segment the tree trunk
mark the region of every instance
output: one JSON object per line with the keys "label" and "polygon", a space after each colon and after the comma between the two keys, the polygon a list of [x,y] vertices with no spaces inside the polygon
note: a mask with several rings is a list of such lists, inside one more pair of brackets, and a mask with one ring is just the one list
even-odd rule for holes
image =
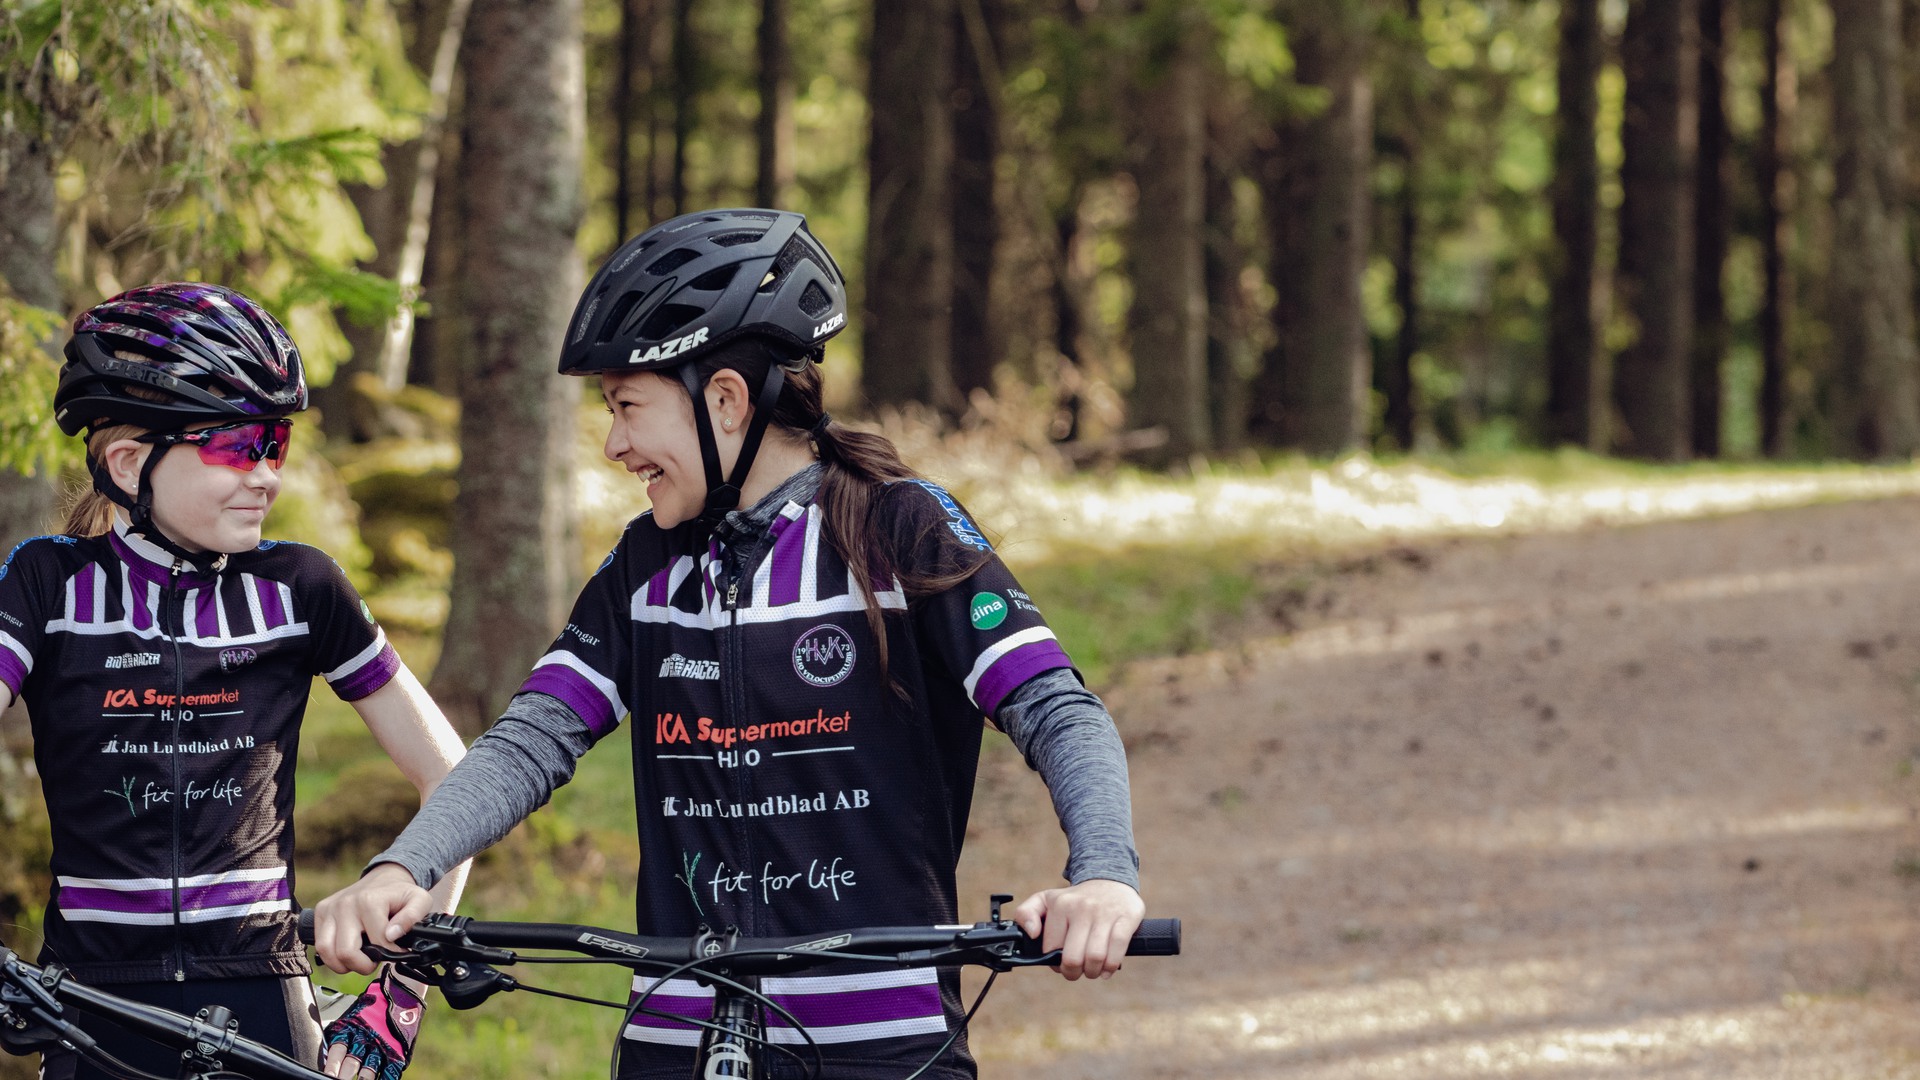
{"label": "tree trunk", "polygon": [[1685,460],[1689,450],[1688,376],[1691,354],[1693,214],[1698,65],[1694,0],[1636,0],[1630,6],[1621,49],[1626,88],[1623,128],[1622,205],[1620,211],[1618,297],[1636,325],[1636,338],[1616,360],[1613,394],[1624,430],[1615,433],[1617,448],[1636,457],[1672,461]]}
{"label": "tree trunk", "polygon": [[1278,154],[1270,158],[1265,197],[1272,236],[1270,277],[1278,293],[1274,313],[1277,344],[1257,387],[1255,423],[1270,439],[1320,455],[1342,454],[1361,445],[1367,432],[1370,356],[1361,289],[1369,235],[1372,92],[1364,58],[1370,28],[1357,26],[1363,12],[1337,0],[1298,0],[1287,5],[1297,81],[1326,92],[1326,107],[1316,115],[1283,124],[1277,131]]}
{"label": "tree trunk", "polygon": [[761,0],[761,15],[758,32],[760,110],[756,124],[757,149],[756,201],[762,207],[784,207],[794,178],[794,142],[795,138],[793,65],[788,32],[789,0]]}
{"label": "tree trunk", "polygon": [[496,715],[563,621],[572,555],[568,451],[579,384],[552,374],[551,357],[582,283],[574,242],[582,211],[579,179],[584,152],[583,57],[579,0],[476,0],[470,24],[461,195],[465,343],[459,481],[452,546],[455,558],[451,611],[432,685],[434,696],[462,732],[471,737]]}
{"label": "tree trunk", "polygon": [[687,169],[689,145],[697,120],[699,58],[692,20],[695,0],[675,0],[672,34],[673,88],[673,126],[674,148],[669,189],[673,216],[691,212],[694,208],[688,205]]}
{"label": "tree trunk", "polygon": [[1130,254],[1133,300],[1128,319],[1134,382],[1128,400],[1129,427],[1163,427],[1168,439],[1149,456],[1156,465],[1183,460],[1212,446],[1207,393],[1207,304],[1205,270],[1205,141],[1204,62],[1207,28],[1203,12],[1179,0],[1155,0],[1146,13],[1150,45],[1135,89],[1140,99],[1130,108],[1138,165],[1134,172],[1138,195]]}
{"label": "tree trunk", "polygon": [[[1250,314],[1240,279],[1251,258],[1238,235],[1234,181],[1245,172],[1245,149],[1228,150],[1243,141],[1240,131],[1250,120],[1243,112],[1209,107],[1204,186],[1204,298],[1207,330],[1205,400],[1209,401],[1208,420],[1214,448],[1222,450],[1238,449],[1245,441],[1249,401],[1246,374],[1252,362],[1249,328]],[[1209,94],[1215,104],[1223,95]]]}
{"label": "tree trunk", "polygon": [[1795,288],[1789,256],[1792,242],[1791,226],[1795,199],[1794,174],[1788,162],[1793,114],[1797,99],[1797,81],[1793,58],[1785,50],[1783,40],[1784,0],[1765,0],[1764,57],[1766,77],[1762,98],[1762,126],[1759,138],[1758,160],[1764,300],[1759,315],[1762,367],[1759,407],[1762,451],[1770,457],[1784,457],[1792,451],[1788,395],[1790,360],[1789,344]]}
{"label": "tree trunk", "polygon": [[1695,260],[1693,282],[1693,335],[1689,383],[1691,450],[1695,457],[1715,458],[1721,455],[1722,371],[1731,336],[1722,281],[1732,231],[1730,130],[1724,105],[1725,63],[1734,10],[1725,0],[1699,0],[1698,128],[1695,215]]}
{"label": "tree trunk", "polygon": [[950,172],[953,267],[953,283],[950,348],[956,389],[963,402],[974,389],[992,390],[996,359],[991,290],[999,224],[996,189],[1000,113],[999,56],[1002,37],[996,34],[1005,15],[1001,0],[954,0],[954,88],[951,96],[954,158]]}
{"label": "tree trunk", "polygon": [[958,405],[951,358],[951,315],[953,268],[950,178],[953,157],[950,92],[952,64],[952,0],[875,0],[870,53],[869,202],[863,348],[862,390],[877,406],[921,402],[951,414]]}
{"label": "tree trunk", "polygon": [[645,114],[650,68],[646,66],[645,44],[648,40],[651,4],[648,0],[621,0],[619,30],[616,49],[615,126],[613,150],[615,233],[612,243],[617,246],[634,235],[636,192],[635,187],[634,138],[641,116]]}
{"label": "tree trunk", "polygon": [[1831,268],[1831,318],[1839,407],[1835,428],[1846,451],[1868,458],[1907,458],[1920,448],[1920,360],[1916,357],[1906,216],[1907,178],[1904,169],[1904,113],[1900,75],[1900,0],[1834,0],[1833,13],[1834,256]]}
{"label": "tree trunk", "polygon": [[[51,140],[22,131],[0,131],[0,279],[11,296],[38,307],[64,313],[65,306],[56,273],[58,230],[56,218],[55,149]],[[0,560],[21,540],[57,529],[54,517],[57,500],[57,479],[46,471],[31,477],[0,468]]]}
{"label": "tree trunk", "polygon": [[1558,124],[1554,146],[1554,174],[1550,192],[1556,245],[1553,258],[1547,348],[1549,386],[1545,437],[1550,444],[1594,448],[1593,388],[1597,338],[1593,296],[1597,263],[1600,171],[1597,151],[1598,85],[1603,53],[1599,0],[1562,0],[1558,68]]}

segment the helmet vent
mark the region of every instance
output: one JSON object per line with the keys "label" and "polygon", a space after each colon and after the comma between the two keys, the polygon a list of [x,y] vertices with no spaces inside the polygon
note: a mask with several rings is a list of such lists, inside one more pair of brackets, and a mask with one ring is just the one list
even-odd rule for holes
{"label": "helmet vent", "polygon": [[758,240],[765,235],[764,231],[737,231],[718,234],[710,238],[710,242],[717,246],[724,247],[730,247],[753,242]]}
{"label": "helmet vent", "polygon": [[601,343],[611,341],[623,331],[631,332],[630,328],[622,326],[644,298],[645,294],[635,291],[630,291],[621,295],[615,302],[602,323],[596,342]]}
{"label": "helmet vent", "polygon": [[798,300],[798,306],[809,318],[817,318],[832,306],[831,300],[818,283],[809,281]]}
{"label": "helmet vent", "polygon": [[700,257],[698,253],[684,248],[678,248],[665,254],[646,268],[647,273],[657,276],[663,276]]}
{"label": "helmet vent", "polygon": [[735,264],[721,267],[702,275],[690,283],[690,288],[701,290],[718,291],[725,289],[740,268],[740,264]]}
{"label": "helmet vent", "polygon": [[683,304],[665,304],[649,316],[641,328],[639,338],[657,340],[673,336],[682,328],[705,314],[705,310],[699,307]]}

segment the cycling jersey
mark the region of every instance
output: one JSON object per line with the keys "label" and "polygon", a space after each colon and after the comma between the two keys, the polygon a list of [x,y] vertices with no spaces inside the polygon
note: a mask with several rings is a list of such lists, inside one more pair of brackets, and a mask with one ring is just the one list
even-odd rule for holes
{"label": "cycling jersey", "polygon": [[380,689],[398,669],[399,659],[337,564],[315,547],[274,541],[224,559],[213,572],[194,572],[121,525],[95,538],[40,537],[18,545],[0,571],[0,680],[27,703],[52,826],[54,886],[45,918],[46,948],[84,980],[104,983],[305,974],[311,969],[292,922],[292,809],[297,740],[313,676],[323,674],[339,697],[352,701]]}
{"label": "cycling jersey", "polygon": [[[1035,606],[947,493],[924,482],[898,482],[885,488],[875,515],[899,562],[927,572],[957,566],[953,553],[973,550],[985,563],[962,584],[910,603],[898,579],[873,583],[879,607],[888,614],[885,671],[862,596],[824,533],[822,506],[789,501],[773,521],[771,547],[736,575],[717,540],[694,552],[689,528],[662,530],[648,514],[636,519],[576,603],[570,621],[521,687],[563,700],[600,737],[631,713],[642,860],[637,896],[638,929],[645,934],[684,935],[702,925],[754,935],[827,933],[836,927],[954,922],[956,910],[954,872],[966,831],[984,720],[1007,694],[1035,675],[1071,665]],[[900,1076],[939,1047],[961,1014],[953,972],[844,969],[764,981],[763,989],[804,1023],[826,1051],[830,1076]],[[672,1020],[638,1015],[623,1035],[654,1048],[622,1074],[686,1076],[688,1057],[662,1048],[695,1046],[699,1029]],[[634,992],[655,989],[650,1008],[705,1018],[712,992],[687,978],[657,987],[640,978]],[[773,1014],[768,1037],[797,1046],[799,1034]]]}

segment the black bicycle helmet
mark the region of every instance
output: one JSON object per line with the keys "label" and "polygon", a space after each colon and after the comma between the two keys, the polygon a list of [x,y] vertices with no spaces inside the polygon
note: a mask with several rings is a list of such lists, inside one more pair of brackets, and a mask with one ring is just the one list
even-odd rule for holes
{"label": "black bicycle helmet", "polygon": [[[308,392],[299,351],[282,325],[253,300],[231,289],[205,283],[163,283],[130,290],[97,304],[76,318],[54,399],[56,422],[68,436],[114,424],[129,424],[158,433],[178,432],[196,423],[279,417],[307,408]],[[207,554],[186,551],[164,536],[152,521],[150,476],[166,449],[158,446],[147,457],[132,497],[113,482],[103,464],[87,456],[94,489],[129,511],[131,530],[145,535],[167,551],[196,565],[207,564]]]}
{"label": "black bicycle helmet", "polygon": [[[76,318],[54,400],[56,421],[69,436],[91,427],[124,423],[158,431],[176,431],[198,422],[287,415],[307,408],[308,394],[299,352],[281,323],[252,300],[225,287],[200,283],[165,283],[134,289],[102,302]],[[129,392],[134,385],[166,395],[166,401],[152,401]]]}
{"label": "black bicycle helmet", "polygon": [[558,367],[562,374],[586,375],[609,371],[658,370],[681,365],[740,335],[759,334],[785,342],[816,361],[822,358],[824,342],[845,327],[847,308],[844,279],[829,253],[811,234],[801,213],[738,207],[683,215],[652,227],[617,250],[588,284],[573,315]]}
{"label": "black bicycle helmet", "polygon": [[684,215],[656,225],[622,246],[592,278],[575,309],[561,353],[558,371],[570,375],[674,370],[696,404],[703,392],[694,362],[739,337],[757,335],[791,347],[795,356],[790,364],[772,363],[755,395],[754,410],[731,476],[723,479],[717,446],[706,408],[693,408],[708,490],[700,528],[711,531],[737,503],[790,366],[795,371],[824,358],[824,343],[845,328],[847,310],[844,279],[833,259],[807,228],[801,213],[737,207]]}

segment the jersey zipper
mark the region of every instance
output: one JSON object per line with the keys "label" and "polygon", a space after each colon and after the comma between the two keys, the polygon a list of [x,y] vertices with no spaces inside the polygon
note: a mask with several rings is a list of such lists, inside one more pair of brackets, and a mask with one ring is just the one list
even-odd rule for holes
{"label": "jersey zipper", "polygon": [[[725,582],[724,607],[728,615],[720,651],[723,678],[721,686],[723,719],[737,728],[744,719],[744,659],[740,642],[738,605],[739,585],[735,561],[730,550],[721,548],[723,577]],[[728,751],[735,756],[730,769],[731,775],[725,789],[732,791],[743,806],[751,801],[751,775],[745,762],[746,748]],[[751,841],[751,831],[742,817],[731,822],[744,867],[757,867]],[[750,935],[762,933],[754,904],[750,900],[740,908],[747,915],[742,931]]]}
{"label": "jersey zipper", "polygon": [[[168,755],[171,766],[171,785],[174,792],[181,792],[181,770],[178,749],[181,739],[181,704],[185,696],[185,673],[180,638],[184,633],[184,609],[176,604],[180,600],[179,579],[183,564],[177,557],[170,571],[167,608],[178,621],[169,636],[174,656],[175,688],[172,707],[172,738]],[[181,808],[184,797],[176,793],[168,802],[171,822],[171,904],[174,938],[172,979],[177,982],[185,980],[181,909]]]}

